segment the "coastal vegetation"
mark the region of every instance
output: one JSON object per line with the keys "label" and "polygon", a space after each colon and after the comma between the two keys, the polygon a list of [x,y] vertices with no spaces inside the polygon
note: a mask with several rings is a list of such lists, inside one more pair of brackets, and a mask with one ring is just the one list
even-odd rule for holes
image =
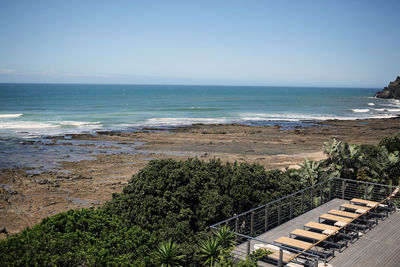
{"label": "coastal vegetation", "polygon": [[[387,184],[398,185],[400,173],[399,146],[400,135],[384,137],[378,145],[356,145],[337,140],[324,144],[324,152],[328,157],[321,161],[313,161],[306,159],[299,169],[273,170],[266,170],[261,165],[245,163],[224,163],[217,158],[206,162],[193,158],[183,161],[168,159],[152,161],[134,176],[120,194],[114,194],[112,199],[100,208],[92,209],[72,210],[43,219],[41,223],[18,234],[9,237],[0,243],[0,266],[50,265],[69,266],[95,265],[168,266],[212,266],[219,264],[233,265],[230,254],[234,245],[231,232],[227,229],[211,232],[208,226],[214,223],[257,206],[332,177],[341,177]],[[247,260],[236,264],[243,266],[251,266],[262,253],[258,252]]]}

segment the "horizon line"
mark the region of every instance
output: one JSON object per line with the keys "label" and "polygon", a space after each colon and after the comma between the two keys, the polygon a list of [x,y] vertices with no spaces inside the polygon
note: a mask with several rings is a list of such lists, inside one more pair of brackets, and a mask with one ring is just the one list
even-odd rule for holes
{"label": "horizon line", "polygon": [[160,83],[94,83],[86,82],[88,83],[76,82],[0,82],[0,84],[42,84],[65,85],[131,85],[138,86],[142,85],[147,86],[204,86],[225,87],[229,87],[227,86],[234,87],[285,87],[308,88],[332,88],[355,89],[379,89],[379,87],[372,87],[350,86],[335,86],[323,85],[319,86],[311,85],[310,86],[304,85],[250,85],[252,84],[247,85],[243,84],[244,85],[236,84],[189,84],[167,83],[162,84]]}

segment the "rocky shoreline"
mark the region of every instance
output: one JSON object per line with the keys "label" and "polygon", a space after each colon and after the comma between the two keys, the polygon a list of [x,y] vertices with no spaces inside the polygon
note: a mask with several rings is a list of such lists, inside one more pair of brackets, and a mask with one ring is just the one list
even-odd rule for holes
{"label": "rocky shoreline", "polygon": [[[38,162],[45,158],[46,153],[50,153],[45,162],[56,161],[49,167],[23,167],[5,168],[0,171],[0,237],[4,238],[8,234],[17,233],[40,222],[42,218],[67,210],[88,207],[98,207],[111,198],[113,193],[119,193],[133,175],[145,166],[151,159],[173,158],[177,160],[183,160],[189,157],[197,157],[203,160],[208,160],[216,157],[228,162],[256,162],[268,169],[295,167],[306,157],[316,160],[323,159],[322,144],[330,141],[334,138],[352,143],[376,144],[383,136],[400,132],[400,120],[396,118],[390,119],[378,119],[342,121],[336,120],[310,123],[307,127],[284,128],[277,126],[213,125],[200,124],[172,129],[144,129],[138,132],[100,132],[96,134],[84,134],[50,137],[40,143],[28,142],[19,148],[40,152]],[[54,157],[61,153],[60,157]]]}

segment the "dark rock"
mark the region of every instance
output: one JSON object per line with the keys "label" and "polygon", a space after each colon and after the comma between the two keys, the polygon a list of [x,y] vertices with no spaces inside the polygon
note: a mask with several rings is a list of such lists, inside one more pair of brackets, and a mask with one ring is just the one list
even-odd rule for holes
{"label": "dark rock", "polygon": [[49,180],[47,179],[40,179],[42,180],[38,180],[38,183],[43,185],[44,184],[50,183],[49,182]]}
{"label": "dark rock", "polygon": [[70,176],[66,175],[58,175],[57,178],[60,179],[70,179]]}
{"label": "dark rock", "polygon": [[375,96],[375,97],[388,99],[400,99],[400,76],[398,76],[395,81],[389,83],[389,85],[382,90],[376,93]]}
{"label": "dark rock", "polygon": [[92,177],[87,177],[80,175],[75,175],[71,177],[72,180],[76,180],[87,179],[92,179]]}
{"label": "dark rock", "polygon": [[80,175],[74,175],[70,178],[73,180],[83,179],[82,178],[82,176]]}

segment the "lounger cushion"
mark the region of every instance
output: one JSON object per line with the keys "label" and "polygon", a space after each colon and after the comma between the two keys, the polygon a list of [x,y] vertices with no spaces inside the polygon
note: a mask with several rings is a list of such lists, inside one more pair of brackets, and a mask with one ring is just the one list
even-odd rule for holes
{"label": "lounger cushion", "polygon": [[331,235],[332,234],[336,231],[333,230],[327,229],[322,232],[322,233],[327,235]]}
{"label": "lounger cushion", "polygon": [[337,223],[336,221],[334,225],[339,227],[343,227],[343,226],[347,225],[347,223],[339,221],[337,221]]}
{"label": "lounger cushion", "polygon": [[355,213],[361,214],[365,212],[367,210],[362,209],[358,209],[354,211],[357,212]]}

